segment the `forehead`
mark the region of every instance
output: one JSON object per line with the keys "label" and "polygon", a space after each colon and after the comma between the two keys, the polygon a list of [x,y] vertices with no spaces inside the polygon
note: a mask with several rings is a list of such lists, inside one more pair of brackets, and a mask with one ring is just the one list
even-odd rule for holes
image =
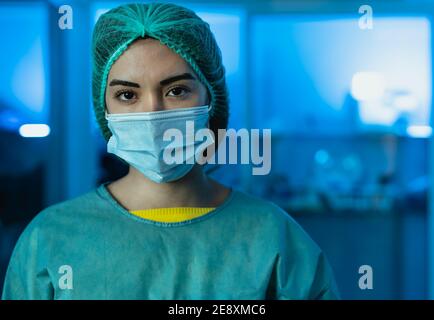
{"label": "forehead", "polygon": [[120,76],[126,76],[134,79],[145,78],[154,78],[159,81],[163,77],[175,74],[189,72],[194,73],[192,69],[186,61],[181,57],[156,39],[148,38],[137,40],[130,45],[114,63],[110,71],[109,77]]}

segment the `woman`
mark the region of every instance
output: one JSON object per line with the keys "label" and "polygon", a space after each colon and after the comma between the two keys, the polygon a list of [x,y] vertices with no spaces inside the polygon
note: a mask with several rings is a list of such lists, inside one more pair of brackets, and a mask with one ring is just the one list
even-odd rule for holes
{"label": "woman", "polygon": [[[96,117],[108,144],[108,149],[129,165],[129,173],[119,180],[102,184],[95,190],[76,198],[49,207],[39,213],[22,234],[14,250],[9,266],[3,292],[3,299],[336,299],[337,292],[329,264],[320,249],[286,212],[272,203],[222,185],[208,177],[200,164],[188,161],[169,163],[165,157],[168,145],[163,138],[165,130],[176,129],[185,135],[188,120],[195,125],[195,132],[209,127],[217,135],[217,129],[226,129],[228,118],[228,99],[221,53],[207,23],[190,10],[173,4],[152,3],[123,5],[102,15],[96,25],[93,37],[93,100]],[[194,144],[196,156],[204,151],[202,144]],[[180,144],[177,148],[186,153],[188,145]]]}

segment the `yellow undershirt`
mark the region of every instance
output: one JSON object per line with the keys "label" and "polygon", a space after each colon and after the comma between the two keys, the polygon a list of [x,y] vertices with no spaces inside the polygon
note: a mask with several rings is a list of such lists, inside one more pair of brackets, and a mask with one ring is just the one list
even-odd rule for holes
{"label": "yellow undershirt", "polygon": [[133,210],[129,212],[132,214],[142,218],[159,222],[179,222],[193,219],[201,216],[206,214],[215,209],[215,207],[176,207],[172,208],[159,208],[139,210]]}

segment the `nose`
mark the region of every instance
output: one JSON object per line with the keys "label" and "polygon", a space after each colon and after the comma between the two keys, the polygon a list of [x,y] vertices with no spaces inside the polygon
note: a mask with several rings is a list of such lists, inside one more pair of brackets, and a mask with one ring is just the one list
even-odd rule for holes
{"label": "nose", "polygon": [[163,102],[161,98],[158,94],[154,93],[147,93],[143,96],[141,105],[140,106],[139,112],[147,112],[160,111],[165,109],[164,106]]}

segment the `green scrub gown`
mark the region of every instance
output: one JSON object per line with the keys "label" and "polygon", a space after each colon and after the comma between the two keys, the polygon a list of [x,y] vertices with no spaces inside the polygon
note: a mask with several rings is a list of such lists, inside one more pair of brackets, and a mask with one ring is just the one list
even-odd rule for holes
{"label": "green scrub gown", "polygon": [[137,217],[126,210],[109,193],[104,183],[94,190],[76,198],[50,206],[36,216],[21,235],[15,247],[8,268],[1,299],[219,299],[335,299],[339,297],[332,271],[322,251],[294,220],[277,205],[233,188],[230,195],[223,204],[205,215],[186,221],[170,223],[158,222]]}

